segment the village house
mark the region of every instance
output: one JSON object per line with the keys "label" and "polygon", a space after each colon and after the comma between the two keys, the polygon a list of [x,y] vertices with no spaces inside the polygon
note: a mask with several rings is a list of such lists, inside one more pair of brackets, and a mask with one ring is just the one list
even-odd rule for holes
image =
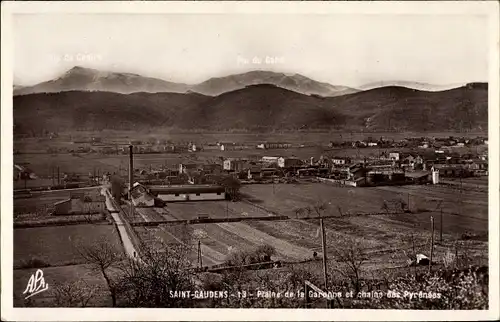
{"label": "village house", "polygon": [[246,163],[246,161],[245,160],[237,159],[227,159],[223,161],[223,170],[225,171],[234,172],[238,172],[244,170]]}
{"label": "village house", "polygon": [[280,157],[270,156],[265,156],[261,158],[261,161],[266,164],[271,164],[275,163],[278,164],[278,161]]}
{"label": "village house", "polygon": [[279,157],[277,161],[278,166],[281,168],[294,168],[299,167],[302,165],[302,161],[300,159],[292,157],[288,158],[289,157]]}
{"label": "village house", "polygon": [[136,182],[136,184],[135,182],[131,191],[132,202],[134,206],[139,207],[151,207],[155,205],[155,203],[154,196],[149,193],[145,187]]}
{"label": "village house", "polygon": [[186,174],[190,171],[194,171],[198,169],[199,165],[194,163],[182,164],[183,163],[179,164],[179,174]]}
{"label": "village house", "polygon": [[464,167],[470,171],[476,176],[488,175],[488,163],[487,161],[479,160],[468,160],[470,161],[466,161]]}
{"label": "village house", "polygon": [[203,164],[198,167],[198,170],[202,172],[204,174],[214,174],[216,175],[221,174],[222,170],[222,166],[219,164],[214,163],[210,164]]}
{"label": "village house", "polygon": [[106,198],[103,196],[89,196],[84,193],[80,192],[71,192],[69,198],[55,203],[54,204],[55,209],[53,214],[58,215],[85,214],[97,214],[105,211],[105,202]]}
{"label": "village house", "polygon": [[468,177],[472,175],[474,173],[462,165],[460,164],[435,164],[433,165],[434,169],[439,170],[440,176],[445,177]]}
{"label": "village house", "polygon": [[217,185],[180,185],[176,186],[152,186],[148,187],[149,191],[160,199],[167,202],[195,201],[212,200],[224,200],[226,197],[225,188]]}
{"label": "village house", "polygon": [[197,150],[197,145],[194,143],[190,142],[188,145],[188,151],[191,152],[196,152]]}
{"label": "village house", "polygon": [[409,168],[412,170],[423,169],[424,159],[421,155],[416,154],[412,153],[405,153],[400,155],[400,159],[401,165],[402,167]]}
{"label": "village house", "polygon": [[331,161],[334,166],[343,166],[350,163],[351,161],[351,159],[347,157],[333,157],[332,156]]}
{"label": "village house", "polygon": [[261,177],[261,169],[260,167],[255,165],[251,165],[247,170],[247,176],[248,180],[251,180],[256,179]]}
{"label": "village house", "polygon": [[432,172],[428,171],[414,171],[412,172],[405,172],[405,177],[411,182],[415,184],[426,184],[432,182]]}
{"label": "village house", "polygon": [[390,152],[389,155],[389,159],[393,160],[394,161],[399,161],[400,159],[400,153],[398,152]]}
{"label": "village house", "polygon": [[262,143],[257,145],[257,148],[262,149],[284,149],[291,148],[292,146],[292,144],[288,143]]}

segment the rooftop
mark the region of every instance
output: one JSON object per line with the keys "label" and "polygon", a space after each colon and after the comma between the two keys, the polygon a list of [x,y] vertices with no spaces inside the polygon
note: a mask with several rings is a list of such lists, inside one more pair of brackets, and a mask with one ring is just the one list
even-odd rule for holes
{"label": "rooftop", "polygon": [[148,186],[149,190],[153,192],[164,193],[162,194],[168,193],[172,194],[173,193],[208,193],[221,192],[225,192],[225,188],[221,186],[215,185],[173,185],[171,186]]}

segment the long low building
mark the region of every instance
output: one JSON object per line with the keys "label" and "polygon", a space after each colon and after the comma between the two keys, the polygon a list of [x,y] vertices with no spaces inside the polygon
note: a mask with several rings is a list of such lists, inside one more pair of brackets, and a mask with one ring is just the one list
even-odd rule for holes
{"label": "long low building", "polygon": [[224,187],[216,185],[179,185],[175,186],[149,186],[148,188],[151,193],[156,196],[162,200],[169,202],[182,201],[191,201],[214,200],[225,200],[226,196]]}

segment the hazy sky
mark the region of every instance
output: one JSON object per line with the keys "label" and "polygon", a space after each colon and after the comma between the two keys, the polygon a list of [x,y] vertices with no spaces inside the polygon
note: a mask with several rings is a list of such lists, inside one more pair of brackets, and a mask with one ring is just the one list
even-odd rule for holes
{"label": "hazy sky", "polygon": [[[29,85],[54,78],[75,65],[105,70],[130,72],[177,82],[196,83],[211,78],[258,69],[302,74],[311,78],[337,85],[356,86],[372,82],[395,80],[426,82],[436,84],[450,84],[475,81],[488,81],[488,21],[486,16],[444,15],[318,15],[310,14],[296,15],[216,14],[98,15],[38,14],[34,15],[17,15],[14,19],[14,80],[16,84]],[[254,57],[261,59],[261,65],[252,61]],[[266,64],[266,57],[276,57],[274,64],[270,59]]]}

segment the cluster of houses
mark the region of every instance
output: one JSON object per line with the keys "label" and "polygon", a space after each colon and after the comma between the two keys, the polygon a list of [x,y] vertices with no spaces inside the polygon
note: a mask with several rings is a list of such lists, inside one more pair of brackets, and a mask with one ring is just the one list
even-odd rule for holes
{"label": "cluster of houses", "polygon": [[469,138],[461,137],[453,137],[451,136],[446,138],[430,138],[426,137],[412,138],[408,138],[396,141],[382,138],[376,139],[369,137],[365,140],[359,141],[333,141],[329,143],[329,148],[371,148],[418,148],[425,149],[432,148],[439,149],[456,148],[469,146],[488,145],[488,139],[484,137]]}
{"label": "cluster of houses", "polygon": [[228,158],[212,163],[181,163],[178,168],[148,171],[144,170],[137,170],[136,177],[150,184],[216,184],[221,177],[230,174],[245,182],[266,182],[274,180],[289,180],[300,178],[318,177],[334,180],[340,180],[348,184],[355,185],[388,184],[437,182],[439,177],[463,177],[488,175],[488,166],[487,155],[455,154],[446,153],[386,152],[377,157],[355,158],[340,156],[322,156],[318,158],[301,159],[296,157],[282,156],[264,156],[259,159],[235,158]]}
{"label": "cluster of houses", "polygon": [[[226,151],[256,149],[271,150],[297,148],[301,148],[305,146],[304,144],[284,142],[265,142],[253,144],[248,143],[228,142],[223,141],[201,144],[193,142],[184,142],[176,143],[162,139],[155,139],[151,138],[144,141],[140,140],[133,140],[127,143],[134,146],[134,153],[138,154],[147,153],[180,153],[210,151]],[[369,137],[365,140],[333,141],[328,144],[328,147],[332,149],[339,148],[380,148],[384,149],[397,148],[434,149],[443,153],[452,151],[457,148],[484,145],[488,144],[487,138],[483,137],[470,138],[460,137],[435,138],[431,137],[408,138],[396,141],[382,138],[376,139]],[[48,153],[64,152],[77,153],[123,154],[128,154],[128,147],[123,145],[109,144],[105,144],[101,138],[93,137],[87,139],[75,140],[73,144],[84,144],[75,148],[60,148],[61,151],[54,151],[51,149]]]}
{"label": "cluster of houses", "polygon": [[[165,140],[147,141],[133,140],[127,143],[133,145],[133,150],[135,154],[166,153],[182,153],[208,151],[227,151],[257,149],[285,149],[294,147],[291,143],[277,143],[269,142],[254,144],[246,144],[235,142],[225,142],[221,141],[213,143],[199,144],[194,142],[180,143],[173,143]],[[119,144],[105,144],[99,139],[92,138],[73,141],[73,144],[83,144],[74,148],[49,148],[46,153],[88,153],[111,154],[128,154],[129,152],[127,145]]]}

